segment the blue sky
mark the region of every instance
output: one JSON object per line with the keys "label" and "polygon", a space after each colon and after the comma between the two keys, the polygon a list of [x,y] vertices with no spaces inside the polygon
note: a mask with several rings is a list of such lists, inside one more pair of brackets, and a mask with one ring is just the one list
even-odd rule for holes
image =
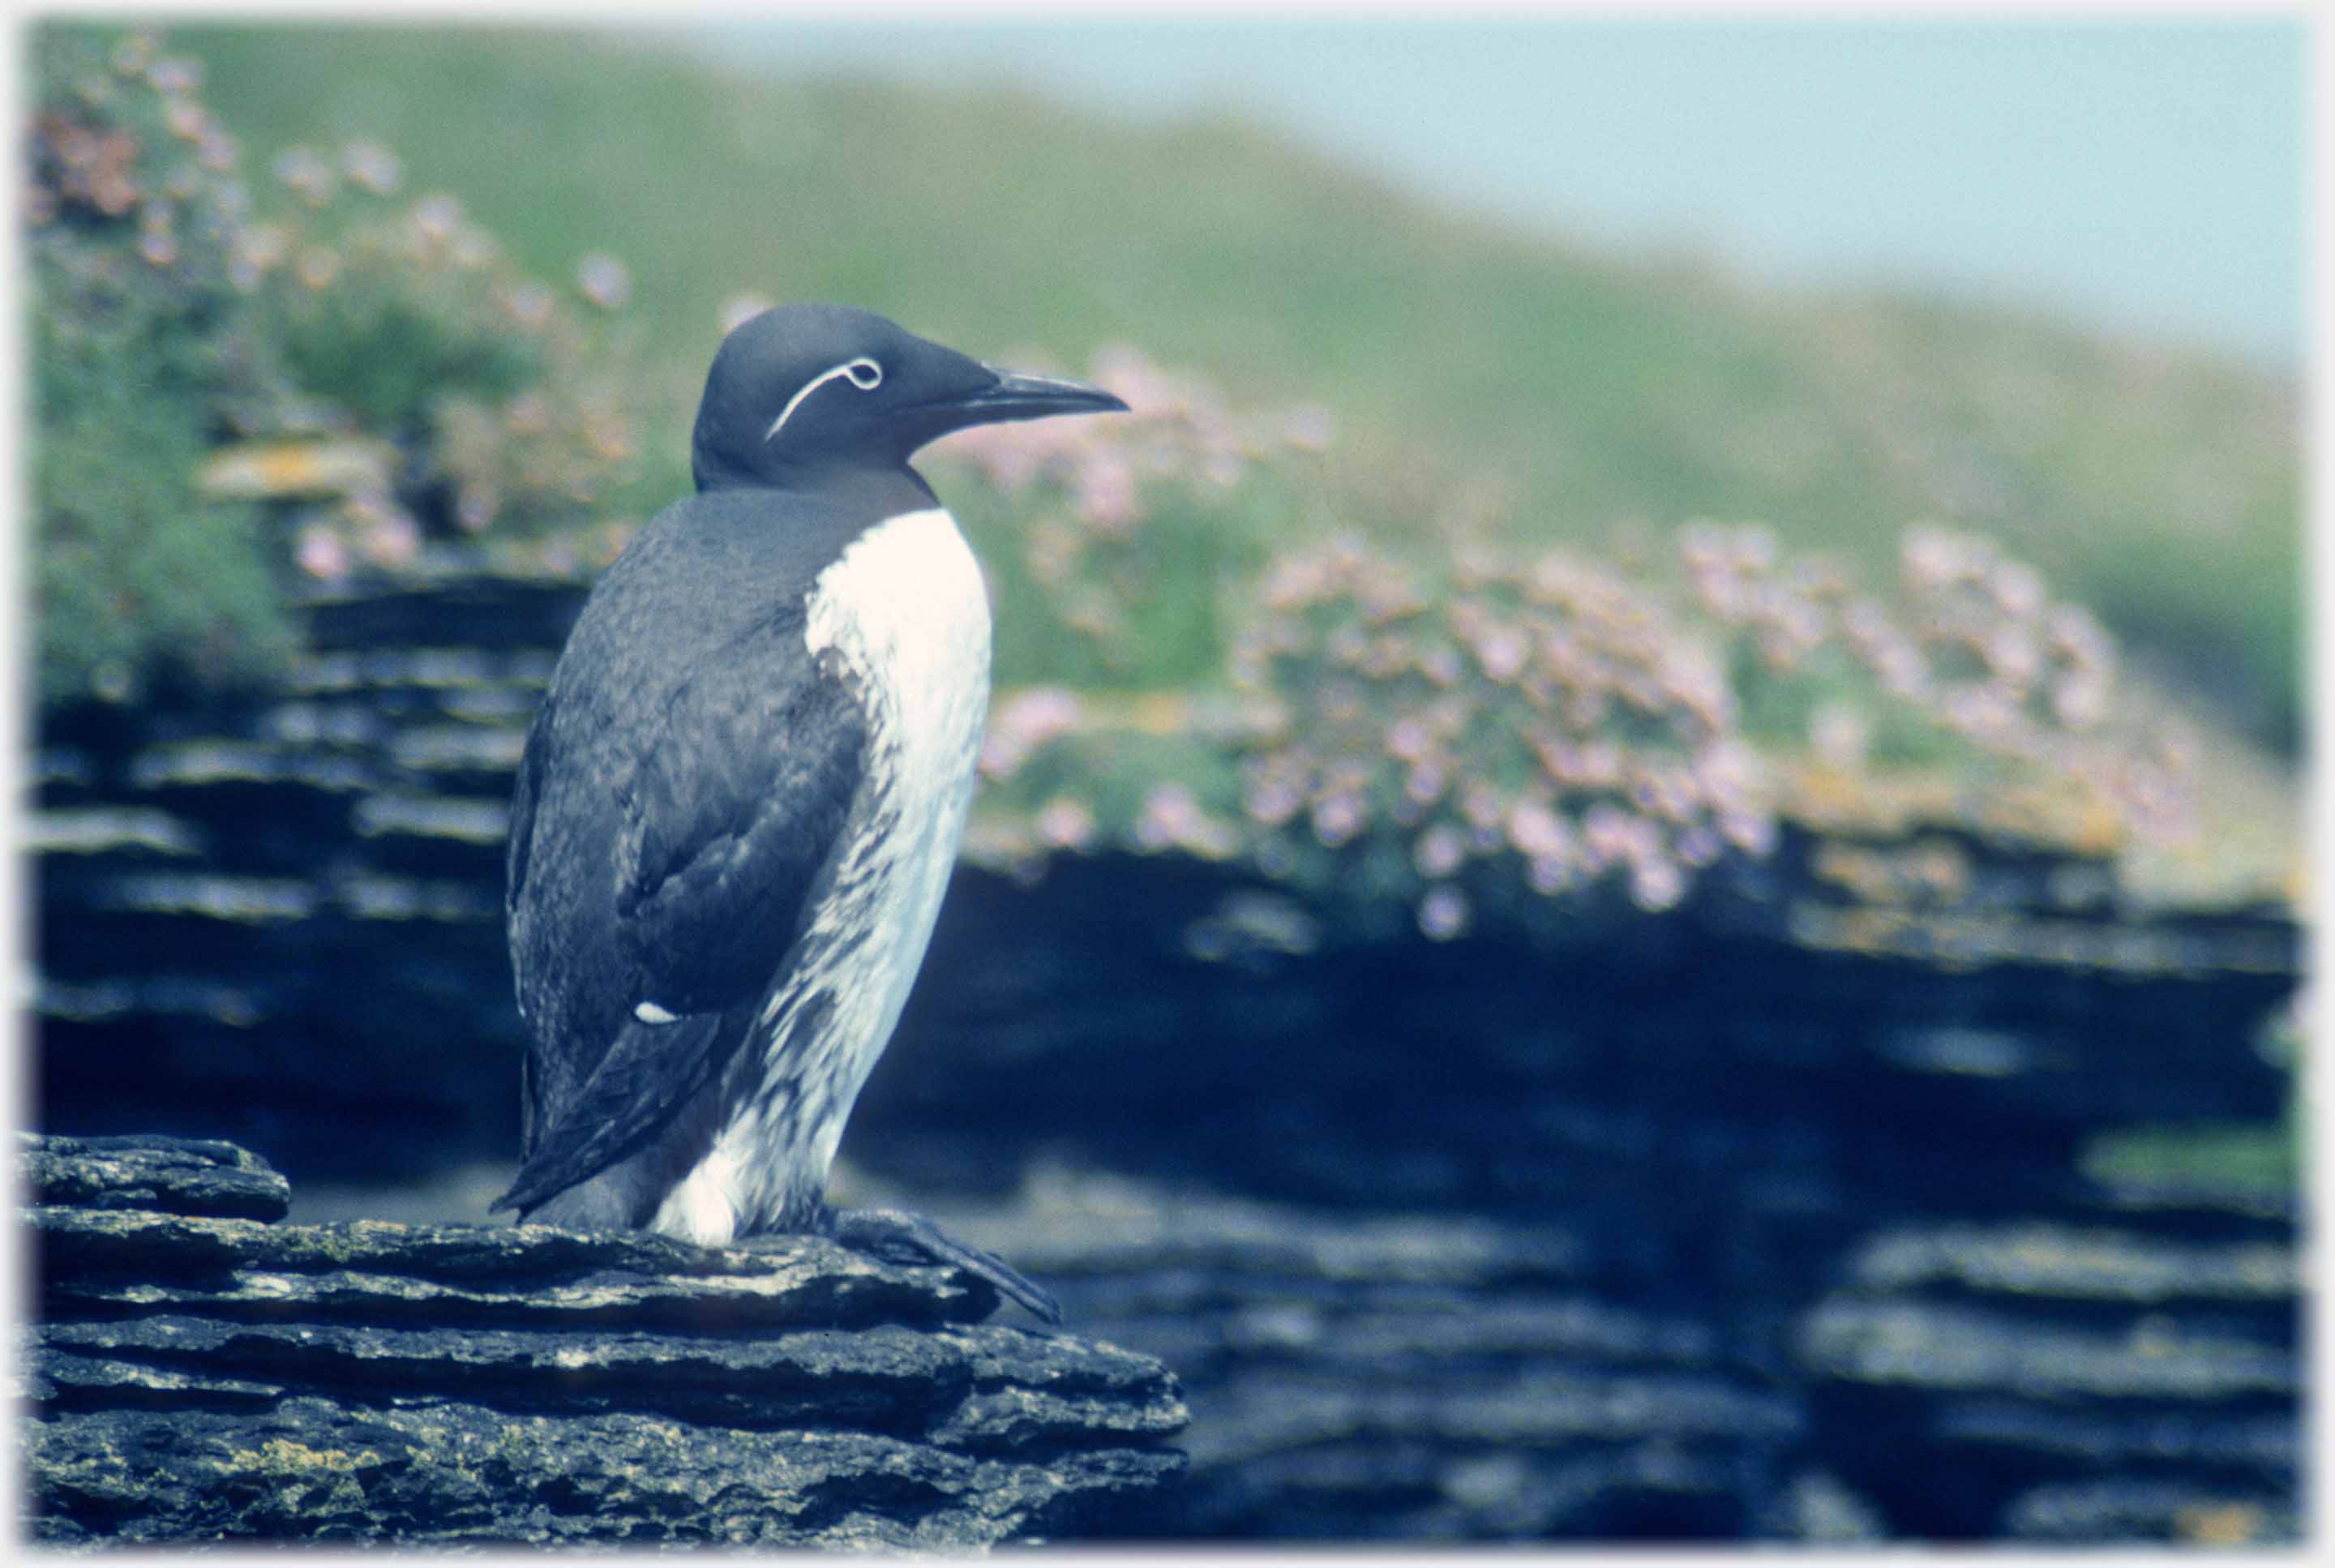
{"label": "blue sky", "polygon": [[2042,306],[2110,331],[2295,365],[2303,353],[2306,32],[2296,22],[1797,22],[1543,20],[1234,22],[1214,17],[1188,22],[722,22],[696,29],[696,43],[733,61],[782,72],[879,71],[929,82],[1010,81],[1138,120],[1228,105],[1448,201],[1605,245],[1697,247],[1752,277],[1788,283],[1889,283]]}

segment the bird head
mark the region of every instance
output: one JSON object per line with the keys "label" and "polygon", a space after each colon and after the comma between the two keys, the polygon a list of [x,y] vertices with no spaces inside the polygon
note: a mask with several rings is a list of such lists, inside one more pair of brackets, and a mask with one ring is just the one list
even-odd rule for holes
{"label": "bird head", "polygon": [[761,312],[733,329],[720,345],[708,376],[693,437],[693,464],[700,490],[724,485],[779,484],[827,468],[901,466],[916,450],[942,435],[972,425],[1071,413],[1124,411],[1129,405],[1108,392],[1078,381],[1003,371],[915,335],[874,312],[832,305],[790,305]]}

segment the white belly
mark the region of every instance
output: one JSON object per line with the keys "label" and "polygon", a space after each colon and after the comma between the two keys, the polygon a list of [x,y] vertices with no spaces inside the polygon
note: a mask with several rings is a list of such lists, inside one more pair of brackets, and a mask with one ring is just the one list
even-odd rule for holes
{"label": "white belly", "polygon": [[[921,963],[962,840],[989,695],[991,620],[981,572],[952,517],[937,508],[894,517],[868,529],[816,581],[805,639],[812,655],[833,648],[868,702],[869,763],[832,887],[814,911],[800,949],[809,959],[770,1000],[744,1051],[738,1104],[705,1158],[665,1199],[651,1223],[655,1230],[711,1244],[783,1223],[821,1194],[852,1103],[895,1029]],[[808,1029],[789,1027],[809,1002]]]}

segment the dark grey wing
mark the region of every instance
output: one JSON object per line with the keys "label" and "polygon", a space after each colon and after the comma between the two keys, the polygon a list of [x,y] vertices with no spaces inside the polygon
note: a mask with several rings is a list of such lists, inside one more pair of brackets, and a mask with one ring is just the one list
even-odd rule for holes
{"label": "dark grey wing", "polygon": [[529,725],[510,810],[506,855],[506,918],[517,911],[525,885],[533,843],[536,814],[557,707],[556,692],[547,692]]}
{"label": "dark grey wing", "polygon": [[[547,692],[529,725],[509,815],[506,857],[506,921],[512,922],[521,904],[532,851],[536,821],[555,710],[555,695]],[[539,1118],[537,1076],[533,1067],[534,1048],[521,1059],[521,1157],[532,1151]],[[527,1011],[528,977],[524,954],[516,942],[512,946],[514,991],[523,1018]]]}
{"label": "dark grey wing", "polygon": [[[578,1043],[531,1018],[531,1132],[520,1176],[495,1207],[529,1208],[639,1149],[722,1069],[745,1037],[741,1019],[758,1004],[802,929],[861,782],[867,729],[861,700],[833,655],[811,656],[797,618],[765,623],[730,644],[709,651],[631,750],[606,806],[605,873],[588,883],[593,908],[578,910],[568,924],[582,944],[596,949],[571,982],[598,1016],[567,1021],[607,1045],[589,1068],[565,1058]],[[634,1010],[645,1003],[673,1022],[644,1021]],[[524,853],[513,847],[514,879],[528,870]],[[582,811],[600,808],[587,793]]]}
{"label": "dark grey wing", "polygon": [[618,941],[642,977],[644,1001],[677,1016],[720,1010],[759,996],[803,927],[813,888],[836,846],[863,777],[867,733],[863,701],[832,650],[812,656],[803,650],[797,632],[792,659],[776,664],[752,644],[696,673],[668,710],[652,747],[641,757],[626,799],[616,849]]}

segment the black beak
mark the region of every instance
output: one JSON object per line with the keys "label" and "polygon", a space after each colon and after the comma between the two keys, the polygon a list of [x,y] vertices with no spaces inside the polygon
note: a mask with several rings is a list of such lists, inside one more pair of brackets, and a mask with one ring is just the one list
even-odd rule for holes
{"label": "black beak", "polygon": [[971,416],[965,422],[991,422],[1032,419],[1055,415],[1129,411],[1129,405],[1118,396],[1091,384],[1066,378],[1021,373],[984,365],[996,378],[994,384],[951,401],[951,406]]}

